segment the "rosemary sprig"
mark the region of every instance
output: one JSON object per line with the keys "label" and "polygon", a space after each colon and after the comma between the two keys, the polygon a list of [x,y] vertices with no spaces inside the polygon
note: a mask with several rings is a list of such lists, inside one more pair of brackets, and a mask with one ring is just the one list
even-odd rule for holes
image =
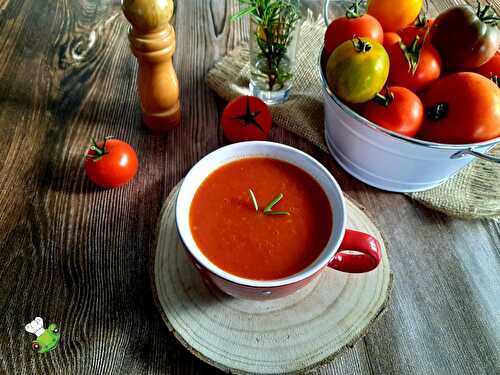
{"label": "rosemary sprig", "polygon": [[269,212],[270,212],[275,205],[280,201],[283,199],[284,195],[283,193],[279,193],[264,209],[264,213]]}
{"label": "rosemary sprig", "polygon": [[[272,209],[277,203],[283,199],[284,195],[283,193],[279,193],[263,210],[264,215],[290,215],[290,213],[286,211],[272,211]],[[256,197],[252,189],[249,189],[249,194],[253,205],[257,213],[259,211],[259,207],[258,206]]]}
{"label": "rosemary sprig", "polygon": [[290,213],[285,211],[268,211],[263,213],[266,215],[290,215]]}
{"label": "rosemary sprig", "polygon": [[240,0],[240,3],[248,6],[241,10],[232,17],[233,21],[239,19],[245,16],[250,16],[257,25],[257,29],[255,33],[256,42],[260,50],[258,57],[262,59],[266,62],[260,70],[266,78],[269,89],[272,92],[276,87],[279,91],[288,80],[292,78],[292,74],[288,70],[283,67],[282,61],[286,55],[288,47],[292,40],[292,34],[301,16],[297,1],[293,0]]}
{"label": "rosemary sprig", "polygon": [[259,210],[258,204],[254,193],[251,188],[250,190],[249,188],[249,192],[251,199],[252,202],[256,212],[260,211]]}

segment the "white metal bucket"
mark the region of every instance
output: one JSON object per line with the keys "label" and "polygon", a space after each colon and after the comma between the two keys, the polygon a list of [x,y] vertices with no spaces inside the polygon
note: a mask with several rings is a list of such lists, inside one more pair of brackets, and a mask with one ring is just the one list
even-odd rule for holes
{"label": "white metal bucket", "polygon": [[351,175],[369,185],[385,190],[397,192],[413,192],[427,190],[444,182],[463,168],[477,157],[499,163],[500,159],[484,154],[500,142],[500,137],[482,143],[459,145],[451,145],[428,142],[400,135],[379,126],[363,118],[339,100],[329,89],[320,62],[320,74],[323,86],[323,91],[325,102],[325,136],[329,150],[338,163]]}

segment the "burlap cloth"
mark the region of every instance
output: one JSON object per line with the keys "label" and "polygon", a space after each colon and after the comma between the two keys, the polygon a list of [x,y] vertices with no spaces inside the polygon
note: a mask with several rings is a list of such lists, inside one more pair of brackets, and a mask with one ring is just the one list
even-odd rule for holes
{"label": "burlap cloth", "polygon": [[[324,115],[321,83],[317,66],[325,29],[322,20],[309,17],[302,25],[297,56],[297,66],[290,98],[286,103],[271,107],[274,123],[308,140],[326,152],[328,152],[324,137]],[[449,181],[429,191],[407,194],[412,198],[433,209],[455,216],[466,218],[500,218],[500,165],[476,160]],[[233,50],[219,62],[207,75],[208,85],[222,98],[230,100],[239,95],[249,95],[249,56],[248,47],[242,46]],[[490,152],[500,157],[500,145]]]}

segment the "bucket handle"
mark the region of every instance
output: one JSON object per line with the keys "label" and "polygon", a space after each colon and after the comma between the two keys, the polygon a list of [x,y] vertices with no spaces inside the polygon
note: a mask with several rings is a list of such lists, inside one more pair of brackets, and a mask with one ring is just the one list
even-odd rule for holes
{"label": "bucket handle", "polygon": [[467,155],[473,156],[478,158],[484,160],[500,164],[500,158],[486,154],[481,153],[476,151],[472,149],[468,149],[457,152],[449,157],[452,159],[457,159]]}

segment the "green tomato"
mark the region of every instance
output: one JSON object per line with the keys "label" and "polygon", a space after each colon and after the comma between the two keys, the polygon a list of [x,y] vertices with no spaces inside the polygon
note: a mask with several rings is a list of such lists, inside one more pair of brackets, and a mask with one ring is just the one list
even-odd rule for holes
{"label": "green tomato", "polygon": [[326,67],[326,76],[330,89],[341,99],[346,102],[355,104],[367,102],[375,97],[377,93],[382,90],[387,80],[389,72],[389,57],[383,46],[376,41],[366,38],[356,38],[344,42],[336,48],[329,58]]}

